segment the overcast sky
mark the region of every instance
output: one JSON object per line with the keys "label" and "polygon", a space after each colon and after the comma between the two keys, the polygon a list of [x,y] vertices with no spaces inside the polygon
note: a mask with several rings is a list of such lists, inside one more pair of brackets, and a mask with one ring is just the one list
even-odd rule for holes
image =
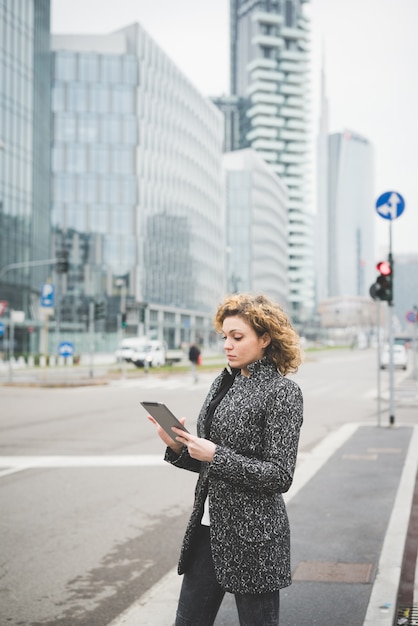
{"label": "overcast sky", "polygon": [[[325,49],[325,65],[330,116],[330,132],[349,129],[365,136],[374,146],[376,167],[375,186],[376,199],[382,192],[394,190],[402,194],[406,203],[404,214],[392,223],[393,252],[418,252],[418,38],[416,31],[418,20],[418,0],[312,0],[308,8],[312,21],[312,133],[315,138],[319,112],[319,90],[321,50]],[[52,33],[106,33],[138,21],[204,95],[229,94],[229,0],[98,0],[52,0]],[[377,242],[377,261],[382,255],[381,248],[389,243],[389,222],[379,217],[373,205],[370,209],[376,216]]]}

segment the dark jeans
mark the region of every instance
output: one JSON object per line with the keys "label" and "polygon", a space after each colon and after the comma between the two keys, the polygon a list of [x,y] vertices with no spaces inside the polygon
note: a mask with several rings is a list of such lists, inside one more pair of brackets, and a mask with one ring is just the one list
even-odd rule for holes
{"label": "dark jeans", "polygon": [[[209,527],[202,526],[199,530],[198,537],[194,550],[192,562],[184,576],[177,611],[175,626],[213,626],[225,593],[216,580],[210,546]],[[279,591],[275,592],[258,594],[235,594],[235,599],[238,612],[240,626],[279,626]]]}

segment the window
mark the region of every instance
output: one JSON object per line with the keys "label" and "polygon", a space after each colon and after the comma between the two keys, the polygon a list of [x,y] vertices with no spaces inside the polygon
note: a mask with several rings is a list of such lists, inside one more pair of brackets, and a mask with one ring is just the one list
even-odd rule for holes
{"label": "window", "polygon": [[98,141],[98,122],[97,117],[91,114],[83,114],[78,116],[78,141],[81,143],[93,143]]}
{"label": "window", "polygon": [[71,112],[86,112],[88,109],[87,90],[87,86],[81,83],[71,83],[67,85],[67,110]]}
{"label": "window", "polygon": [[80,53],[79,57],[78,76],[80,81],[89,82],[97,82],[98,78],[98,59],[96,53]]}
{"label": "window", "polygon": [[127,86],[121,85],[115,85],[112,90],[112,111],[115,113],[132,113],[134,110],[134,101],[133,92],[132,88]]}
{"label": "window", "polygon": [[138,71],[137,64],[137,60],[135,56],[128,55],[123,57],[122,61],[123,73],[123,82],[132,85],[136,85],[138,81],[137,73]]}
{"label": "window", "polygon": [[128,144],[137,145],[137,120],[135,116],[131,115],[124,115],[122,121],[122,144]]}
{"label": "window", "polygon": [[112,172],[119,174],[129,174],[134,172],[134,166],[133,149],[125,147],[114,147],[111,152],[112,158]]}
{"label": "window", "polygon": [[121,120],[120,116],[116,115],[104,115],[101,119],[101,138],[103,143],[114,143],[118,144],[121,143]]}
{"label": "window", "polygon": [[68,113],[57,113],[55,117],[55,141],[70,142],[74,142],[76,139],[76,118],[74,114]]}
{"label": "window", "polygon": [[67,145],[67,152],[66,171],[74,173],[84,173],[86,170],[86,148],[81,145]]}
{"label": "window", "polygon": [[101,81],[107,83],[118,83],[122,82],[122,76],[121,57],[116,55],[103,55],[101,58]]}
{"label": "window", "polygon": [[64,84],[59,82],[53,84],[52,89],[52,112],[61,112],[65,110],[65,91]]}
{"label": "window", "polygon": [[85,203],[94,203],[98,201],[97,194],[97,181],[96,176],[88,175],[78,176],[78,201]]}
{"label": "window", "polygon": [[90,149],[90,165],[89,170],[96,173],[105,174],[110,171],[109,164],[109,149],[107,145],[92,145]]}
{"label": "window", "polygon": [[99,84],[94,84],[90,86],[90,111],[97,113],[110,113],[110,90],[107,85]]}
{"label": "window", "polygon": [[62,51],[55,54],[55,78],[59,80],[66,81],[74,81],[76,78],[76,55],[72,52],[66,51]]}

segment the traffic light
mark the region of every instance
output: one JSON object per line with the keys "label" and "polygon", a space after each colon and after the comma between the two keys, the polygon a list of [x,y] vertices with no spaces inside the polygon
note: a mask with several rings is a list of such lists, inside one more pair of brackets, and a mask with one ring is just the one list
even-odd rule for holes
{"label": "traffic light", "polygon": [[126,313],[122,313],[121,316],[121,324],[122,328],[126,328],[127,324],[127,315]]}
{"label": "traffic light", "polygon": [[63,273],[67,273],[69,268],[69,254],[68,250],[62,250],[57,253],[56,262],[56,269],[57,273],[61,274]]}
{"label": "traffic light", "polygon": [[377,300],[387,301],[391,306],[393,301],[393,263],[390,254],[389,260],[380,262],[376,265],[376,269],[379,271],[379,275],[376,280],[376,281],[370,288],[370,294],[373,299]]}
{"label": "traffic light", "polygon": [[104,319],[106,316],[106,304],[103,300],[99,302],[95,302],[94,305],[94,319],[97,320]]}

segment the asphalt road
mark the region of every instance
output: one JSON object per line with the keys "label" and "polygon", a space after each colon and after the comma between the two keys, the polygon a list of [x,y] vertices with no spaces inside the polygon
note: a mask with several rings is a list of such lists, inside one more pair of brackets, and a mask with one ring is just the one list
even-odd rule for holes
{"label": "asphalt road", "polygon": [[[141,399],[165,401],[178,416],[186,416],[189,429],[193,430],[197,414],[214,374],[203,373],[198,384],[193,384],[188,374],[159,378],[152,374],[132,380],[117,380],[108,386],[56,389],[0,387],[0,499],[1,521],[0,548],[0,626],[106,626],[175,565],[182,536],[191,505],[196,477],[161,463],[163,448],[139,403]],[[313,354],[295,377],[304,392],[305,417],[300,446],[301,457],[331,431],[348,422],[376,423],[376,354],[371,351],[344,351]],[[382,421],[387,420],[387,402],[383,401]],[[388,375],[382,377],[383,391],[387,383]]]}

